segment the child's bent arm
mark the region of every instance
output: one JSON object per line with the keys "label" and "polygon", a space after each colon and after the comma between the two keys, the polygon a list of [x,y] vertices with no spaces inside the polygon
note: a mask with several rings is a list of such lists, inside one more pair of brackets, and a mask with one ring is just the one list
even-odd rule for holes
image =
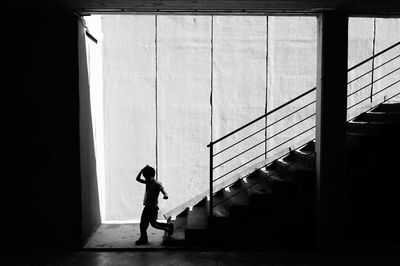
{"label": "child's bent arm", "polygon": [[145,180],[141,179],[142,171],[142,169],[137,176],[136,179],[139,183],[141,183],[145,184],[147,182]]}
{"label": "child's bent arm", "polygon": [[163,195],[164,195],[163,199],[168,199],[168,195],[164,189],[162,189],[160,190]]}

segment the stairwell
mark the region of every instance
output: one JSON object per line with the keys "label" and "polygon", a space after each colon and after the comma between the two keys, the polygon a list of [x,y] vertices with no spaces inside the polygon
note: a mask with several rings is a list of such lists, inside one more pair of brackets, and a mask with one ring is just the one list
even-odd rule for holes
{"label": "stairwell", "polygon": [[[292,151],[286,156],[267,165],[214,194],[213,219],[209,214],[209,201],[206,197],[192,207],[186,209],[168,222],[174,224],[175,233],[164,241],[166,245],[197,244],[241,244],[245,243],[278,245],[283,244],[309,244],[313,237],[315,193],[315,142],[311,141],[298,149]],[[388,240],[388,235],[381,235],[386,230],[383,224],[393,225],[389,228],[397,228],[394,211],[389,209],[396,206],[384,201],[399,200],[395,193],[399,186],[390,189],[391,185],[400,184],[393,174],[399,176],[395,162],[399,163],[397,156],[387,153],[392,149],[399,149],[400,123],[400,102],[381,103],[370,111],[363,113],[348,123],[347,138],[347,146],[349,163],[347,170],[349,194],[348,209],[348,235],[350,239]],[[387,161],[385,170],[375,166],[383,163],[387,156],[395,159]],[[392,179],[380,186],[378,178]],[[367,228],[373,225],[378,230]],[[378,221],[383,218],[386,222]],[[390,216],[394,220],[388,220]],[[391,238],[395,239],[395,234]]]}
{"label": "stairwell", "polygon": [[[220,139],[210,143],[210,191],[202,194],[167,215],[168,221],[174,225],[174,235],[164,237],[164,246],[184,245],[229,246],[267,246],[276,247],[280,245],[308,246],[314,244],[316,213],[315,215],[316,195],[316,159],[315,142],[308,137],[298,141],[295,149],[283,145],[316,127],[312,126],[262,154],[266,159],[254,165],[250,165],[238,175],[234,175],[222,185],[214,185],[213,170],[219,166],[213,168],[213,152],[212,145],[234,134],[230,133]],[[370,99],[372,104],[372,97],[391,88],[390,97],[379,98],[380,102],[371,108],[370,104],[347,122],[346,143],[346,170],[343,174],[346,178],[346,209],[345,234],[347,243],[398,243],[400,239],[400,220],[397,216],[400,200],[400,177],[398,166],[400,162],[398,154],[400,150],[400,102],[393,100],[399,97],[399,80],[366,98],[361,98],[355,94],[368,87],[364,86],[360,89],[348,93],[348,97],[358,97],[348,110]],[[244,126],[236,130],[236,132],[286,106],[315,92],[314,88]],[[265,131],[269,127],[305,108],[315,104],[315,100],[264,127]],[[399,42],[357,65],[359,66],[400,46]],[[282,130],[277,135],[314,116],[316,111]],[[281,151],[268,159],[267,152],[279,147]],[[400,53],[376,68],[383,66],[400,58]],[[382,80],[400,69],[396,69],[376,80]],[[265,143],[269,139],[265,136],[265,140],[251,147]],[[348,83],[358,80],[366,73]],[[240,152],[237,157],[245,152]]]}
{"label": "stairwell", "polygon": [[349,163],[347,167],[347,230],[346,234],[350,243],[376,245],[382,243],[391,244],[400,243],[400,219],[398,214],[400,207],[400,173],[399,168],[400,158],[398,154],[400,147],[400,101],[383,103],[353,119],[348,125],[347,142],[347,153]]}

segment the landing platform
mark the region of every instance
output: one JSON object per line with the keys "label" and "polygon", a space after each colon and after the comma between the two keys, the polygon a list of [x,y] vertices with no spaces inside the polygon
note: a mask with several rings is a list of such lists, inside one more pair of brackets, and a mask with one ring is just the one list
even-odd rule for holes
{"label": "landing platform", "polygon": [[133,224],[104,224],[100,225],[88,242],[85,246],[85,249],[133,249],[131,248],[140,249],[152,249],[165,248],[163,244],[164,231],[155,229],[150,226],[147,230],[149,242],[147,245],[135,245],[135,241],[140,238],[140,232],[139,223]]}

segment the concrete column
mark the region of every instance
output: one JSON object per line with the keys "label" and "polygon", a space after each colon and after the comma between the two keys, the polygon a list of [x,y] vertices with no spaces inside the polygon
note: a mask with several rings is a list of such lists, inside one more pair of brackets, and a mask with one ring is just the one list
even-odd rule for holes
{"label": "concrete column", "polygon": [[342,13],[330,12],[323,12],[318,16],[317,57],[317,93],[316,116],[316,150],[317,194],[317,247],[322,248],[338,247],[343,243],[344,235],[345,203],[345,143],[346,121],[347,87],[347,62],[348,40],[348,16]]}

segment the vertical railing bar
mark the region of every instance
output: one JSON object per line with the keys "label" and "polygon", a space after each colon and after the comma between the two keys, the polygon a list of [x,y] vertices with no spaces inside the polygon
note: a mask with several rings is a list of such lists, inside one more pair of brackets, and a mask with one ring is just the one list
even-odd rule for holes
{"label": "vertical railing bar", "polygon": [[209,206],[209,216],[212,220],[213,214],[213,181],[214,183],[213,176],[213,145],[210,145],[210,189]]}

